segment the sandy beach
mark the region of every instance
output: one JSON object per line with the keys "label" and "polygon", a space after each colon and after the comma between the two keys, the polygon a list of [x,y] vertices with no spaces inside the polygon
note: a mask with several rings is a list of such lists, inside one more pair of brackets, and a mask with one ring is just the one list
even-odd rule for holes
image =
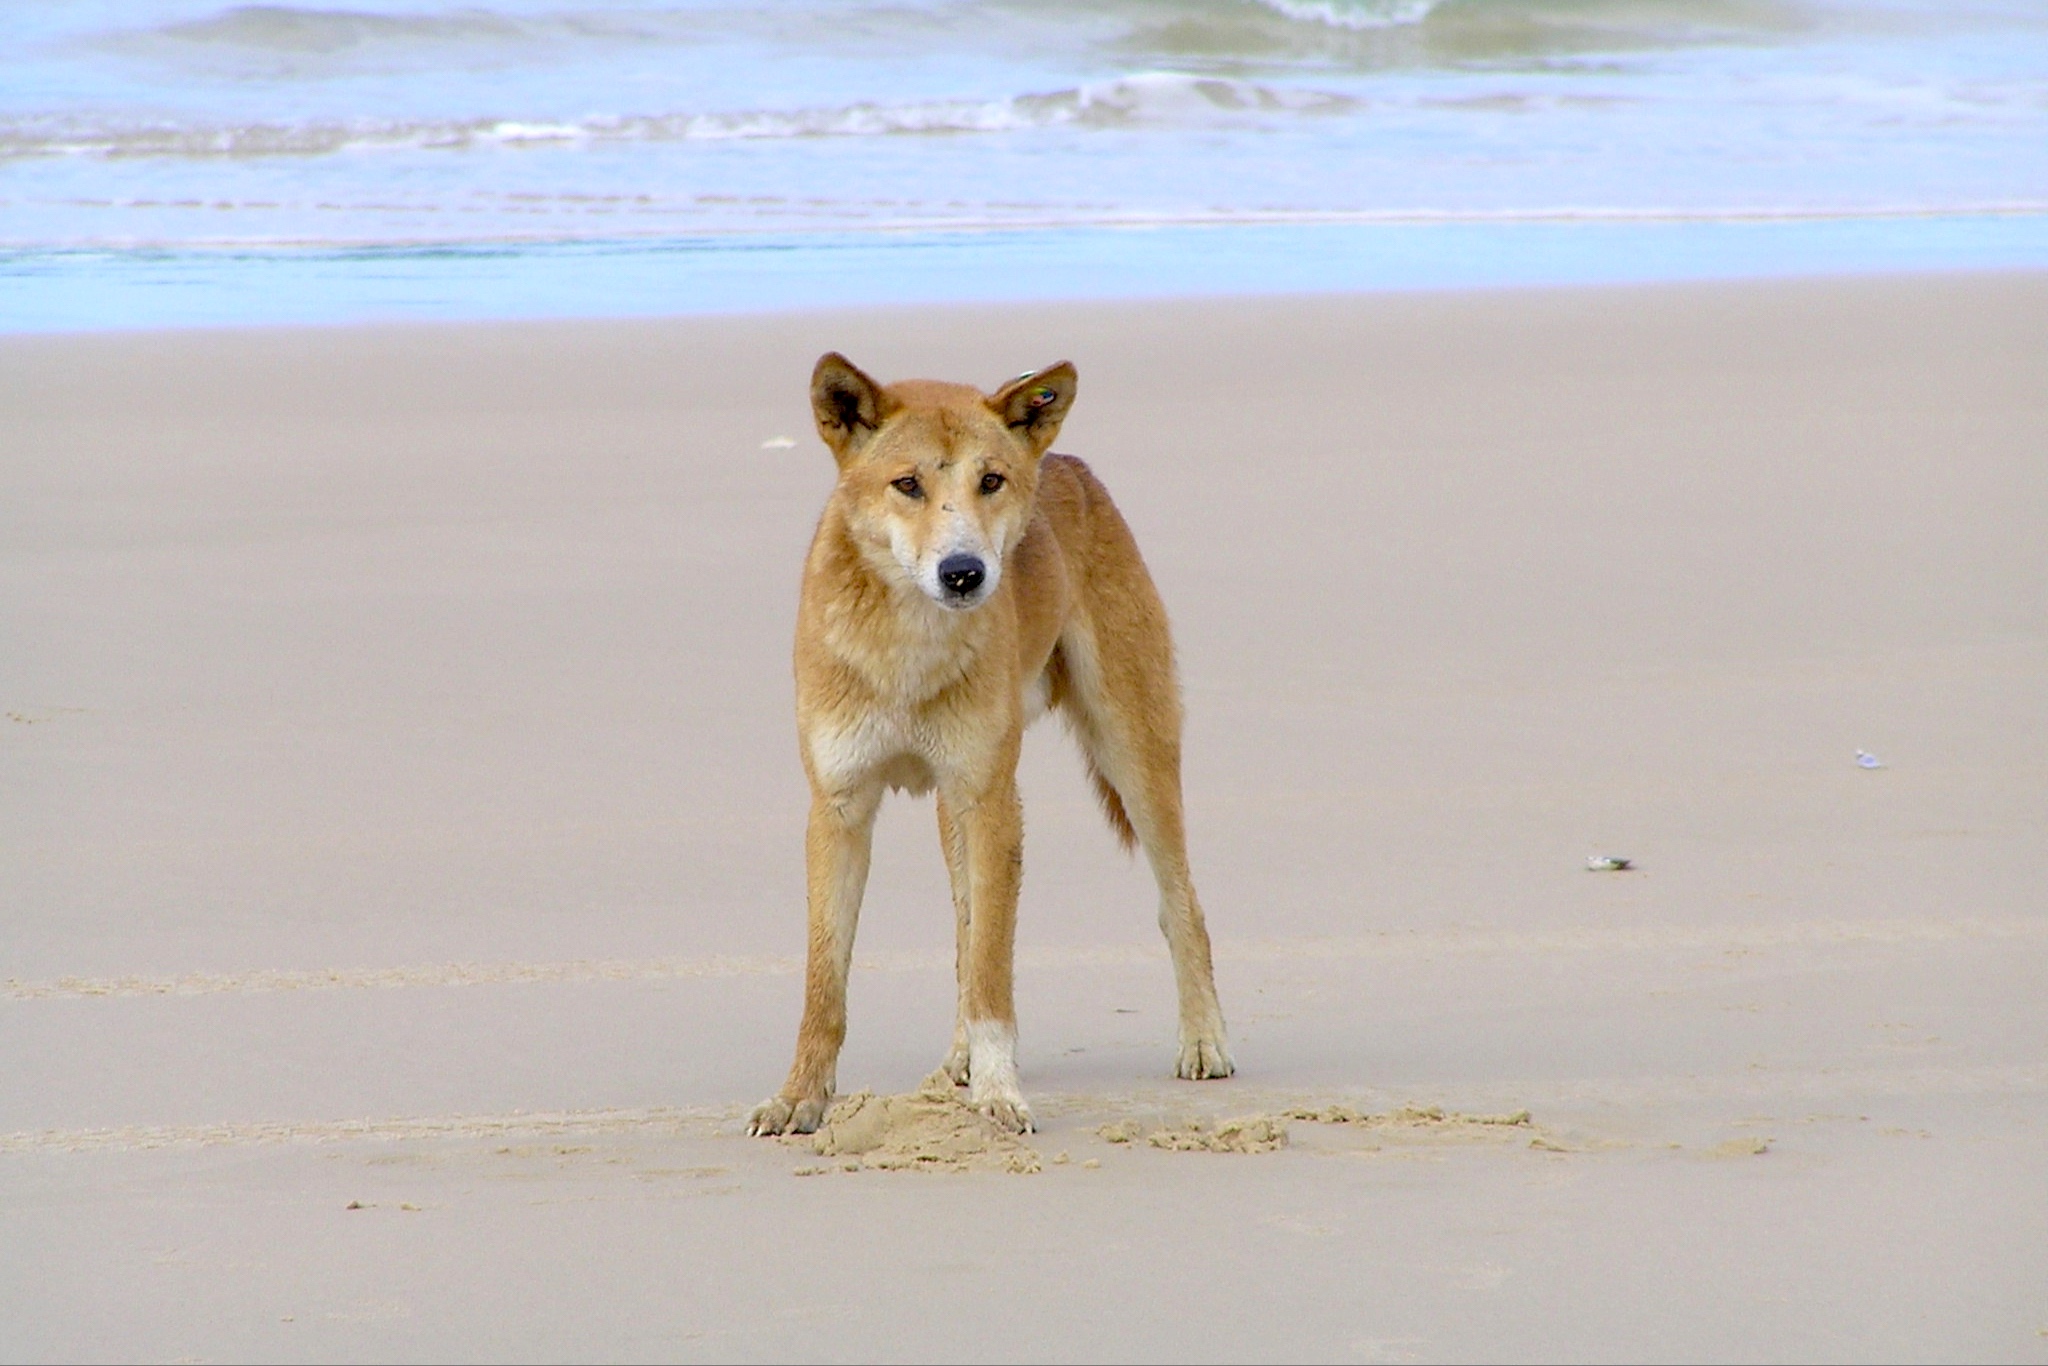
{"label": "sandy beach", "polygon": [[[0,1359],[41,1360],[2048,1360],[2048,275],[2000,274],[1480,293],[907,309],[668,320],[0,337]],[[1127,513],[1175,620],[1187,703],[1190,837],[1240,1073],[1222,1084],[1172,1082],[1173,996],[1148,876],[1117,849],[1056,726],[1029,736],[1018,1002],[1035,1171],[914,1172],[740,1132],[785,1069],[799,1009],[805,793],[789,711],[796,573],[832,469],[810,426],[805,379],[826,348],[881,376],[997,381],[1065,356],[1081,391],[1058,448],[1087,458]],[[883,813],[862,929],[841,1090],[910,1093],[945,1051],[952,1012],[951,916],[928,803],[898,797]],[[1245,1153],[1190,1150],[1243,1116],[1286,1138]]]}

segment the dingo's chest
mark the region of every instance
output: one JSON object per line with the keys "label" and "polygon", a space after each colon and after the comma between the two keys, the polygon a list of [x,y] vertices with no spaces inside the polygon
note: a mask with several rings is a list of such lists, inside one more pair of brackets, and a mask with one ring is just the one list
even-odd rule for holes
{"label": "dingo's chest", "polygon": [[[865,708],[807,709],[800,722],[802,741],[813,773],[824,786],[845,789],[871,779],[919,794],[946,778],[978,772],[994,760],[1015,723],[1007,715],[982,708],[946,706],[943,702],[920,705],[871,705]],[[1048,683],[1042,672],[1023,686],[1019,711],[1026,727],[1046,712]]]}
{"label": "dingo's chest", "polygon": [[871,710],[851,717],[814,717],[803,728],[803,740],[814,776],[823,787],[838,789],[856,786],[878,777],[891,786],[922,792],[934,785],[936,769],[946,749],[945,738],[931,721],[906,710]]}

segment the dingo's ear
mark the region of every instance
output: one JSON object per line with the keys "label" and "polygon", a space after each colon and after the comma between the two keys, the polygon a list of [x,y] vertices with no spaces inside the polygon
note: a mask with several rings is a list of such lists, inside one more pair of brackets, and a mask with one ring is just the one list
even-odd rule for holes
{"label": "dingo's ear", "polygon": [[818,433],[842,464],[874,432],[894,408],[878,384],[839,353],[830,352],[821,357],[815,366],[811,384],[811,396]]}
{"label": "dingo's ear", "polygon": [[1070,362],[1063,361],[1039,371],[1023,375],[1007,384],[989,399],[989,405],[1011,429],[1020,433],[1036,452],[1044,452],[1054,439],[1076,395],[1078,374]]}

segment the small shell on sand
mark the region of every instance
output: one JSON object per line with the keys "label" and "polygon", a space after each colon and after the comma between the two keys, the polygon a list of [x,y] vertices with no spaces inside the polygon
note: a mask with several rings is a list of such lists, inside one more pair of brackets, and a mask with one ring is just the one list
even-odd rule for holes
{"label": "small shell on sand", "polygon": [[1706,1155],[1715,1158],[1735,1158],[1762,1155],[1769,1151],[1771,1139],[1749,1136],[1723,1141],[1706,1150]]}

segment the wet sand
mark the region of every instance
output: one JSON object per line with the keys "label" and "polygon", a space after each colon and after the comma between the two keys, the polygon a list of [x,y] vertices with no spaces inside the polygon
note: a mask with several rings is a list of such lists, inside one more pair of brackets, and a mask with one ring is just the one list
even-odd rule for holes
{"label": "wet sand", "polygon": [[[2048,276],[2011,275],[1486,294],[893,311],[685,321],[0,339],[0,1358],[45,1359],[2048,1359],[2048,809]],[[1059,448],[1088,458],[1127,512],[1176,620],[1187,699],[1190,836],[1241,1075],[1222,1084],[1172,1082],[1172,994],[1147,877],[1116,849],[1056,726],[1029,737],[1019,1008],[1038,1171],[918,1172],[739,1135],[743,1113],[781,1078],[798,1012],[804,794],[789,714],[796,568],[831,473],[804,399],[811,360],[832,347],[883,377],[1001,378],[1065,355],[1082,391]],[[861,937],[842,1089],[913,1092],[949,1038],[952,925],[928,802],[885,808]],[[1277,1123],[1286,1144],[1181,1142],[1243,1115]]]}

